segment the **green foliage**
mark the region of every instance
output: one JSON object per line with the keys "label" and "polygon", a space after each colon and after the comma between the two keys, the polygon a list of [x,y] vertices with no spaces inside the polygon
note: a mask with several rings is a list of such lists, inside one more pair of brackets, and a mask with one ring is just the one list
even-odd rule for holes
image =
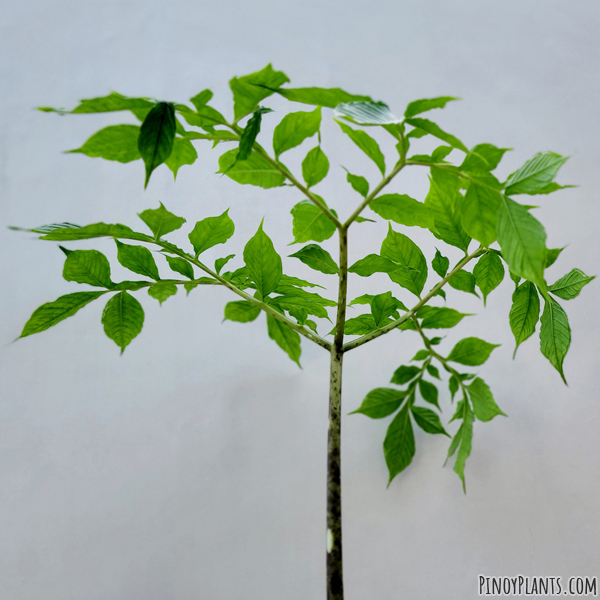
{"label": "green foliage", "polygon": [[385,158],[379,147],[378,143],[368,134],[362,130],[357,130],[352,128],[343,122],[337,121],[338,124],[344,133],[376,164],[382,175],[385,175]]}
{"label": "green foliage", "polygon": [[449,264],[449,259],[443,256],[436,247],[436,253],[434,258],[432,262],[432,266],[434,270],[440,277],[444,278],[448,272]]}
{"label": "green foliage", "polygon": [[501,283],[504,278],[505,272],[502,262],[498,255],[494,252],[488,252],[481,256],[473,269],[475,282],[482,292],[485,305],[487,296]]}
{"label": "green foliage", "polygon": [[294,331],[286,324],[267,313],[267,325],[269,337],[276,342],[279,347],[287,353],[290,358],[300,366],[300,358],[301,352],[300,337],[298,333]]}
{"label": "green foliage", "polygon": [[121,291],[110,298],[105,307],[102,316],[102,322],[106,335],[120,347],[122,353],[127,345],[141,332],[144,321],[144,312],[140,303],[126,291]]}
{"label": "green foliage", "polygon": [[444,108],[448,101],[459,100],[459,98],[447,96],[428,99],[423,99],[414,101],[408,104],[407,108],[404,114],[405,118],[410,118],[427,111],[438,108]]}
{"label": "green foliage", "polygon": [[365,126],[389,125],[401,123],[403,121],[391,113],[387,105],[381,102],[376,102],[354,101],[356,102],[342,103],[338,104],[335,108],[335,116],[342,117],[354,123]]}
{"label": "green foliage", "polygon": [[451,287],[457,290],[473,294],[477,296],[477,294],[475,290],[476,280],[473,274],[461,269],[452,276],[448,282]]}
{"label": "green foliage", "polygon": [[64,280],[106,288],[112,288],[114,285],[111,280],[110,265],[108,260],[102,253],[95,250],[78,250],[68,252],[63,271]]}
{"label": "green foliage", "polygon": [[406,123],[431,135],[440,139],[448,144],[452,147],[461,150],[468,154],[468,150],[461,141],[452,135],[444,131],[436,124],[426,119],[418,118],[407,118]]}
{"label": "green foliage", "polygon": [[231,320],[231,321],[244,323],[254,321],[260,314],[260,308],[247,301],[243,300],[244,301],[236,301],[227,303],[225,307],[224,316],[224,320]]}
{"label": "green foliage", "polygon": [[434,227],[434,217],[432,212],[422,203],[406,195],[394,194],[387,194],[376,197],[369,205],[373,211],[383,218],[407,226],[416,226],[428,229]]}
{"label": "green foliage", "polygon": [[486,422],[492,420],[495,416],[500,415],[506,416],[500,408],[496,404],[490,389],[488,385],[480,378],[476,377],[467,387],[468,392],[473,408],[473,412],[478,420]]}
{"label": "green foliage", "polygon": [[544,310],[542,314],[540,332],[541,352],[557,370],[566,385],[566,380],[563,368],[563,364],[571,342],[571,332],[566,313],[558,303],[554,299],[550,299],[545,302]]}
{"label": "green foliage", "polygon": [[145,276],[158,281],[160,278],[157,266],[150,250],[142,246],[135,246],[125,244],[116,240],[118,250],[117,257],[122,266],[134,272]]}
{"label": "green foliage", "polygon": [[572,270],[549,287],[548,290],[553,294],[564,300],[568,300],[573,299],[578,296],[584,286],[594,279],[596,276],[586,276],[580,269],[572,269]]}
{"label": "green foliage", "polygon": [[313,112],[297,112],[287,114],[277,126],[274,131],[273,140],[273,147],[277,159],[282,153],[299,145],[306,139],[315,135],[319,130],[321,122],[321,108],[317,107]]}
{"label": "green foliage", "polygon": [[140,131],[140,127],[135,125],[117,125],[107,127],[93,134],[80,148],[68,151],[71,153],[79,153],[84,154],[90,157],[98,157],[123,163],[127,163],[142,158],[137,144]]}
{"label": "green foliage", "polygon": [[424,431],[431,434],[442,434],[450,437],[442,425],[439,416],[433,411],[424,407],[411,405],[411,411],[416,424]]}
{"label": "green foliage", "polygon": [[302,262],[311,268],[326,274],[339,274],[339,268],[329,253],[316,244],[309,244],[290,256],[297,258]]}
{"label": "green foliage", "polygon": [[363,414],[373,419],[378,419],[386,417],[394,413],[400,406],[407,395],[407,392],[391,388],[377,388],[370,391],[364,399],[360,407],[349,414],[354,414],[358,413]]}
{"label": "green foliage", "polygon": [[228,213],[228,209],[220,215],[215,217],[209,217],[197,222],[193,229],[189,235],[189,239],[193,246],[197,257],[203,252],[216,245],[224,243],[231,238],[235,230],[235,226]]}
{"label": "green foliage", "polygon": [[547,193],[543,191],[553,180],[561,166],[565,163],[568,158],[552,152],[542,152],[535,155],[516,171],[509,176],[506,182],[505,187],[506,194],[510,195],[517,194],[526,194]]}
{"label": "green foliage", "polygon": [[325,178],[329,171],[329,162],[326,155],[322,150],[320,146],[317,146],[310,150],[302,163],[302,174],[308,188],[314,186]]}
{"label": "green foliage", "polygon": [[[364,197],[367,197],[369,190],[369,184],[367,180],[361,176],[354,175],[347,171],[347,180],[351,185],[354,190]],[[369,206],[372,208],[372,202]]]}
{"label": "green foliage", "polygon": [[194,273],[192,265],[184,259],[177,257],[166,255],[164,255],[171,269],[176,272],[179,273],[192,280],[194,279]]}
{"label": "green foliage", "polygon": [[163,302],[173,295],[177,294],[177,287],[175,284],[167,282],[163,282],[152,285],[148,289],[148,293],[151,297],[157,299],[162,306]]}
{"label": "green foliage", "polygon": [[408,402],[398,413],[389,426],[386,435],[384,442],[384,454],[389,473],[389,479],[388,486],[394,478],[410,464],[415,453],[415,443],[414,434],[410,417]]}
{"label": "green foliage", "polygon": [[511,329],[515,338],[516,344],[513,356],[515,356],[519,345],[533,334],[539,319],[540,305],[539,296],[535,285],[528,281],[518,286],[512,296],[512,304],[509,315],[509,320]]}
{"label": "green foliage", "polygon": [[161,202],[158,209],[148,209],[142,212],[138,215],[154,234],[157,241],[165,235],[182,227],[186,220],[173,214],[166,209]]}
{"label": "green foliage", "polygon": [[425,329],[443,329],[455,327],[465,316],[471,316],[468,314],[459,312],[454,309],[446,307],[438,307],[424,306],[417,312],[417,316],[423,319],[420,326]]}
{"label": "green foliage", "polygon": [[276,290],[281,279],[282,275],[282,263],[281,258],[275,250],[272,241],[263,230],[262,221],[258,230],[254,237],[249,240],[244,249],[243,255],[250,279],[255,283],[257,291],[260,297],[264,298]]}
{"label": "green foliage", "polygon": [[489,357],[494,348],[500,346],[492,344],[475,337],[468,337],[458,342],[454,347],[448,357],[447,360],[470,366],[478,366],[483,364]]}
{"label": "green foliage", "polygon": [[223,173],[238,183],[254,185],[265,189],[282,186],[285,180],[284,176],[270,161],[254,149],[246,160],[237,160],[238,149],[233,149],[223,154],[219,159],[219,173]]}
{"label": "green foliage", "polygon": [[[310,200],[304,200],[295,205],[291,211],[293,218],[293,227],[294,243],[301,243],[309,241],[321,242],[327,240],[334,234],[336,229],[335,225],[321,209]],[[323,198],[317,197],[321,200]]]}
{"label": "green foliage", "polygon": [[181,166],[194,164],[198,157],[197,151],[189,140],[177,137],[174,140],[172,151],[169,156],[164,162],[173,173],[175,179],[176,179],[178,171]]}

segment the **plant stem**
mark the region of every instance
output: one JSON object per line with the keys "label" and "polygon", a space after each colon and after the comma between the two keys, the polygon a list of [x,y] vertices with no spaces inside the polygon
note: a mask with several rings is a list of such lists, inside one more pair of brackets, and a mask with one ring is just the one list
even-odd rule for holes
{"label": "plant stem", "polygon": [[335,338],[331,350],[328,446],[327,471],[327,551],[326,560],[327,582],[327,600],[343,600],[342,522],[341,483],[341,402],[343,347],[347,293],[348,263],[347,255],[348,233],[347,228],[343,227],[339,231],[339,265],[340,269],[339,280],[338,303]]}

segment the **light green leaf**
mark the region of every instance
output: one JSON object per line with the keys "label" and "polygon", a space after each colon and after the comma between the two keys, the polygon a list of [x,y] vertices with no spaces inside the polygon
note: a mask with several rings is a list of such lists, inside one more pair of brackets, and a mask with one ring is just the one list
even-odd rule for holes
{"label": "light green leaf", "polygon": [[505,185],[505,190],[508,195],[527,193],[536,193],[552,182],[558,171],[568,158],[552,152],[542,152],[536,154],[521,167],[509,176]]}
{"label": "light green leaf", "polygon": [[[451,444],[450,449],[458,447],[458,452],[454,467],[454,471],[458,474],[462,481],[463,485],[463,490],[466,494],[466,486],[464,472],[466,461],[471,452],[474,416],[467,402],[464,402],[463,409],[463,422]],[[448,456],[451,456],[450,451]]]}
{"label": "light green leaf", "polygon": [[388,428],[384,442],[384,454],[389,473],[389,479],[388,486],[394,478],[410,464],[415,453],[415,444],[414,435],[410,418],[409,407],[407,403],[399,412],[393,420]]}
{"label": "light green leaf", "polygon": [[436,386],[430,382],[422,379],[419,379],[418,383],[419,391],[423,399],[424,400],[434,405],[439,409],[438,398],[438,390]]}
{"label": "light green leaf", "polygon": [[548,290],[563,300],[569,300],[578,296],[584,286],[594,279],[596,276],[588,276],[579,269],[572,269],[572,270],[549,287]]}
{"label": "light green leaf", "polygon": [[65,280],[79,283],[108,288],[115,286],[111,280],[110,271],[110,265],[108,259],[101,252],[94,250],[78,250],[76,251],[69,251],[64,265],[63,276]]}
{"label": "light green leaf", "polygon": [[123,163],[127,163],[141,158],[137,143],[140,132],[140,127],[135,125],[117,125],[107,127],[97,132],[88,139],[80,148],[68,151],[70,153],[81,153],[91,157],[98,157]]}
{"label": "light green leaf", "polygon": [[290,101],[321,106],[330,108],[334,108],[340,104],[355,101],[372,101],[368,96],[355,95],[350,94],[339,88],[326,88],[310,87],[308,88],[281,88],[274,91],[283,96]]}
{"label": "light green leaf", "polygon": [[505,274],[504,268],[500,257],[494,252],[488,252],[481,257],[473,269],[473,274],[475,278],[475,282],[482,292],[485,306],[487,296],[502,282]]}
{"label": "light green leaf", "polygon": [[556,182],[552,182],[535,191],[527,192],[527,194],[532,195],[546,195],[562,189],[572,188],[579,187],[575,185],[560,185]]}
{"label": "light green leaf", "polygon": [[282,277],[282,263],[281,258],[274,249],[272,241],[263,230],[263,225],[261,221],[258,231],[249,241],[245,246],[243,255],[249,276],[256,285],[257,290],[261,299],[263,299],[276,290]]}
{"label": "light green leaf", "polygon": [[[145,98],[134,98],[124,96],[112,91],[110,95],[89,99],[81,100],[79,105],[70,112],[74,114],[114,112],[114,111],[131,110],[132,112],[140,110],[150,110],[155,103]],[[53,109],[48,109],[44,107],[39,110],[62,112],[64,111]]]}
{"label": "light green leaf", "polygon": [[458,324],[465,316],[472,316],[468,314],[459,312],[454,309],[446,307],[437,307],[425,306],[417,312],[417,316],[423,319],[421,326],[423,328],[436,329],[447,328],[451,328]]}
{"label": "light green leaf", "polygon": [[90,302],[96,299],[107,292],[104,291],[96,291],[92,292],[78,292],[62,296],[53,302],[45,303],[35,310],[25,325],[20,336],[22,338],[48,329],[63,320],[73,315]]}
{"label": "light green leaf", "polygon": [[511,150],[507,148],[498,148],[491,144],[480,144],[472,148],[465,158],[459,169],[464,172],[478,172],[486,170],[491,171],[496,168],[506,151]]}
{"label": "light green leaf", "polygon": [[[402,365],[396,369],[392,377],[391,382],[398,385],[402,385],[409,382],[417,376],[421,371],[420,367],[412,366],[408,366]],[[427,352],[427,356],[429,355]]]}
{"label": "light green leaf", "polygon": [[259,316],[261,309],[248,301],[243,300],[241,301],[236,301],[227,303],[224,312],[224,320],[232,320],[230,321],[245,323],[253,321]]}
{"label": "light green leaf", "polygon": [[192,98],[190,100],[197,110],[202,108],[204,106],[211,100],[213,96],[213,92],[209,89],[205,89]]}
{"label": "light green leaf", "polygon": [[192,280],[194,279],[194,274],[192,265],[189,262],[182,258],[166,255],[164,255],[171,269],[176,272]]}
{"label": "light green leaf", "polygon": [[436,379],[441,379],[440,377],[439,370],[434,365],[430,364],[426,366],[426,368],[429,374],[433,377],[438,378]]}
{"label": "light green leaf", "polygon": [[[218,125],[227,125],[227,121],[222,114],[211,106],[203,105],[196,106],[196,111],[191,110],[187,105],[176,104],[175,108],[184,118],[187,123],[193,126],[203,128],[221,134],[221,129],[217,132],[211,128]],[[195,132],[184,132],[180,126],[178,133],[187,137]],[[191,139],[201,139],[194,135]]]}
{"label": "light green leaf", "polygon": [[467,388],[473,407],[474,414],[478,420],[485,422],[492,420],[495,416],[500,415],[507,416],[497,405],[489,387],[481,378],[476,377]]}
{"label": "light green leaf", "polygon": [[153,298],[157,299],[161,305],[166,300],[173,295],[177,294],[177,286],[172,283],[168,283],[158,283],[153,285],[148,288],[148,294]]}
{"label": "light green leaf", "polygon": [[115,239],[118,250],[117,257],[119,262],[126,268],[134,272],[151,278],[156,280],[160,279],[158,270],[154,259],[150,250],[141,246],[127,245]]}
{"label": "light green leaf", "polygon": [[394,194],[385,194],[375,198],[370,202],[369,206],[372,210],[383,218],[407,226],[416,226],[428,229],[434,227],[434,213],[426,206],[422,203],[406,195]]}
{"label": "light green leaf", "polygon": [[289,81],[289,78],[282,72],[273,70],[271,63],[262,70],[242,77],[235,77],[228,82],[233,93],[234,103],[234,118],[236,122],[248,114],[254,111],[260,101],[274,93],[280,86]]}
{"label": "light green leaf", "polygon": [[567,316],[563,309],[554,299],[545,301],[544,310],[541,319],[540,336],[541,348],[541,352],[557,370],[566,384],[566,380],[563,369],[563,364],[571,342],[571,333]]}
{"label": "light green leaf", "polygon": [[461,340],[456,344],[447,358],[448,360],[469,366],[478,366],[484,364],[491,353],[498,345],[488,343],[476,337],[468,337]]}
{"label": "light green leaf", "polygon": [[400,406],[408,392],[390,388],[375,388],[369,392],[358,409],[348,414],[363,414],[373,419],[377,419],[384,418],[394,413]]}
{"label": "light green leaf", "polygon": [[419,350],[411,360],[415,361],[419,361],[424,360],[430,356],[430,354],[428,350],[422,349],[420,350]]}
{"label": "light green leaf", "polygon": [[267,314],[267,324],[269,337],[275,341],[279,347],[285,351],[292,360],[301,366],[299,361],[301,353],[300,335],[292,329],[286,324]]}
{"label": "light green leaf", "polygon": [[441,278],[445,277],[448,271],[449,265],[449,259],[443,256],[436,247],[436,253],[434,258],[432,261],[432,266],[434,270]]}
{"label": "light green leaf", "polygon": [[336,121],[344,133],[349,136],[352,140],[367,156],[373,160],[383,175],[385,175],[385,158],[380,149],[376,141],[363,130],[356,130],[341,121]]}
{"label": "light green leaf", "polygon": [[334,223],[330,220],[324,212],[310,200],[304,200],[295,205],[291,211],[293,218],[293,227],[294,243],[301,243],[309,241],[321,242],[330,238],[334,233],[336,228]]}
{"label": "light green leaf", "polygon": [[443,427],[437,414],[432,410],[422,407],[412,405],[411,410],[416,423],[424,431],[431,434],[442,434],[450,437]]}
{"label": "light green leaf", "polygon": [[548,268],[554,264],[561,253],[565,249],[564,248],[546,249],[546,255],[545,268]]}
{"label": "light green leaf", "polygon": [[[295,286],[299,288],[306,287],[318,287],[324,289],[323,286],[306,281],[295,277],[291,277],[284,274],[282,276],[280,285],[291,286]],[[336,305],[335,303],[332,305]]]}
{"label": "light green leaf", "polygon": [[219,274],[224,266],[233,258],[235,257],[235,254],[231,254],[223,258],[217,259],[215,262],[215,271]]}
{"label": "light green leaf", "polygon": [[186,220],[173,214],[166,209],[161,202],[158,209],[148,209],[138,214],[138,215],[154,234],[156,241],[163,236],[182,227]]}
{"label": "light green leaf", "polygon": [[235,230],[235,226],[228,214],[228,209],[218,216],[206,218],[196,223],[194,229],[190,232],[189,237],[197,257],[203,252],[216,245],[224,243],[231,238]]}
{"label": "light green leaf", "polygon": [[391,280],[420,297],[424,285],[427,278],[427,263],[421,251],[416,244],[406,236],[393,230],[390,225],[387,236],[382,244],[381,251],[381,256],[398,264],[407,270],[399,270],[388,274]]}
{"label": "light green leaf", "polygon": [[146,169],[145,189],[152,172],[170,156],[174,144],[176,124],[174,108],[173,104],[165,102],[158,102],[150,111],[142,124],[138,140],[138,149],[144,161]]}
{"label": "light green leaf", "polygon": [[335,301],[324,298],[318,294],[305,291],[299,287],[284,283],[285,279],[295,279],[283,275],[280,283],[274,292],[287,296],[298,296],[325,307],[334,307],[338,305]]}
{"label": "light green leaf", "polygon": [[192,165],[197,160],[198,156],[197,152],[192,143],[187,139],[176,137],[174,140],[173,147],[170,155],[164,162],[174,175],[175,180],[179,169],[182,165]]}
{"label": "light green leaf", "polygon": [[364,197],[368,196],[369,190],[369,184],[366,178],[352,174],[346,170],[347,172],[347,180],[351,185],[354,190]]}
{"label": "light green leaf", "polygon": [[457,290],[473,294],[478,296],[475,290],[475,278],[472,273],[470,273],[461,269],[461,270],[454,274],[448,282],[451,287]]}
{"label": "light green leaf", "polygon": [[376,273],[394,273],[400,270],[406,270],[403,266],[393,262],[392,261],[375,254],[371,254],[359,260],[348,268],[349,272],[356,274],[362,277],[368,277]]}
{"label": "light green leaf", "polygon": [[144,312],[140,303],[126,291],[121,291],[113,296],[107,303],[102,314],[102,323],[104,327],[105,334],[121,348],[121,354],[127,345],[141,332],[144,321]]}
{"label": "light green leaf", "polygon": [[302,164],[302,172],[304,180],[309,188],[315,185],[324,179],[329,170],[329,161],[319,145],[309,151]]}
{"label": "light green leaf", "polygon": [[[357,317],[345,320],[344,335],[365,335],[370,332],[374,331],[378,328],[371,314],[364,314]],[[335,326],[334,328],[331,333],[335,333]]]}
{"label": "light green leaf", "polygon": [[470,237],[477,240],[486,248],[496,240],[496,230],[498,210],[501,200],[501,194],[495,190],[485,187],[472,181],[467,191],[461,207],[462,215],[461,222],[464,229]]}
{"label": "light green leaf", "polygon": [[285,180],[284,175],[265,158],[253,150],[248,159],[244,160],[236,161],[238,150],[234,148],[219,157],[219,173],[223,173],[238,183],[255,185],[266,189],[276,187],[282,186]]}
{"label": "light green leaf", "polygon": [[456,97],[443,96],[430,99],[423,99],[414,101],[408,104],[407,108],[404,115],[407,119],[424,112],[438,108],[444,108],[449,101],[460,100],[460,98]]}
{"label": "light green leaf", "polygon": [[436,124],[426,119],[418,118],[407,118],[406,123],[422,130],[440,139],[453,147],[461,150],[468,154],[468,150],[462,142],[452,135],[444,131]]}
{"label": "light green leaf", "polygon": [[371,303],[371,311],[376,327],[378,328],[385,324],[390,316],[394,315],[398,309],[398,301],[393,297],[391,292],[388,292],[379,294],[374,297]]}
{"label": "light green leaf", "polygon": [[343,103],[336,106],[334,112],[334,117],[340,117],[345,118],[357,124],[365,126],[369,126],[387,125],[401,123],[402,120],[392,114],[387,105],[382,102],[376,102],[354,101],[356,102]]}
{"label": "light green leaf", "polygon": [[291,295],[284,295],[275,297],[269,300],[269,304],[274,305],[283,311],[284,310],[298,314],[298,311],[304,311],[308,317],[308,314],[321,318],[330,319],[327,312],[323,305],[311,299],[308,299],[302,296],[293,294]]}
{"label": "light green leaf", "polygon": [[501,196],[502,200],[499,211],[497,225],[497,236],[502,252],[503,257],[514,274],[536,283],[541,289],[545,289],[545,285],[543,272],[546,260],[546,250],[545,246],[546,234],[543,227],[524,207],[505,196]]}
{"label": "light green leaf", "polygon": [[281,122],[275,128],[273,138],[273,146],[276,157],[279,157],[282,153],[299,145],[306,139],[316,134],[319,130],[321,122],[321,108],[317,107],[313,112],[296,112],[285,115]]}
{"label": "light green leaf", "polygon": [[510,326],[516,341],[516,346],[514,351],[513,358],[520,344],[531,336],[534,332],[539,318],[540,306],[539,297],[535,285],[527,280],[515,290],[512,296],[512,304],[509,316]]}
{"label": "light green leaf", "polygon": [[297,252],[289,256],[297,258],[302,262],[311,268],[326,274],[339,274],[339,268],[329,253],[316,244],[309,244]]}

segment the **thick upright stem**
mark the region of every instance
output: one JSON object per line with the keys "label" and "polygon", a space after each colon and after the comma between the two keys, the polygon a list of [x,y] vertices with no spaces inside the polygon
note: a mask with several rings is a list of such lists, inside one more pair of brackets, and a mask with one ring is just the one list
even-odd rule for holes
{"label": "thick upright stem", "polygon": [[327,600],[343,600],[342,522],[341,487],[341,400],[343,347],[347,294],[347,229],[343,227],[338,230],[340,247],[339,265],[340,269],[336,331],[331,354],[329,417],[328,444],[327,486]]}

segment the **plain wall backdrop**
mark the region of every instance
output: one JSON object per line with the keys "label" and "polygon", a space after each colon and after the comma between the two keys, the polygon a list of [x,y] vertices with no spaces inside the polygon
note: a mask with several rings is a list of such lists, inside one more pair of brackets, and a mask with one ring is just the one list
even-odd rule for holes
{"label": "plain wall backdrop", "polygon": [[[143,192],[143,163],[124,165],[61,152],[76,147],[104,125],[136,121],[123,113],[61,117],[32,110],[37,106],[73,107],[78,100],[115,91],[183,102],[208,86],[215,91],[214,106],[231,115],[230,77],[255,71],[270,63],[287,73],[294,86],[338,87],[384,100],[399,115],[410,100],[446,94],[464,98],[430,117],[471,146],[484,141],[511,148],[498,172],[504,178],[537,151],[553,150],[571,157],[557,179],[580,186],[534,199],[551,247],[568,246],[547,276],[552,282],[575,266],[592,275],[600,271],[598,187],[600,66],[600,5],[594,0],[553,0],[377,2],[199,1],[24,0],[5,5],[0,18],[2,109],[0,113],[0,281],[0,597],[4,600],[310,600],[324,598],[325,500],[328,354],[303,341],[302,371],[268,338],[263,318],[249,325],[221,323],[224,303],[235,298],[226,289],[200,288],[171,298],[162,306],[142,292],[136,294],[147,312],[144,330],[122,355],[101,329],[101,303],[93,304],[51,330],[13,343],[31,312],[41,304],[80,287],[61,278],[64,257],[56,245],[6,228],[65,221],[83,224],[105,221],[143,227],[135,214],[160,202],[189,222],[173,239],[182,243],[195,221],[230,208],[237,230],[227,248],[208,251],[209,260],[235,251],[239,267],[243,246],[266,214],[265,227],[283,256],[292,253],[290,207],[302,198],[291,187],[265,191],[216,176],[218,152],[198,142],[199,161],[180,170],[177,182],[163,165]],[[521,346],[515,362],[508,320],[512,283],[507,279],[484,308],[476,298],[449,289],[448,305],[476,314],[449,333],[444,348],[470,334],[502,345],[479,371],[508,417],[475,424],[473,450],[466,467],[467,496],[449,465],[442,469],[449,439],[418,432],[414,463],[388,488],[382,445],[387,423],[355,415],[343,418],[343,482],[345,571],[347,600],[476,599],[478,575],[599,575],[600,553],[600,387],[597,282],[590,284],[577,299],[564,303],[574,336],[565,365],[569,388],[540,353],[537,335]],[[386,385],[394,369],[421,347],[414,334],[395,332],[346,355],[343,411],[355,410],[369,389]],[[332,163],[332,180],[321,187],[324,198],[344,216],[359,201],[346,182],[340,164],[377,182],[377,170],[344,138],[326,110],[322,144]],[[351,262],[377,249],[385,233],[384,223],[356,225],[351,232]],[[423,199],[427,190],[426,172],[404,172],[389,189]],[[372,283],[353,276],[349,297],[390,287],[383,276]],[[264,143],[286,104],[274,98],[266,103],[280,112],[265,116]],[[284,259],[286,272],[308,277],[312,273],[295,259]],[[115,259],[114,243],[104,240],[69,247],[96,247]],[[413,231],[430,261],[435,250],[430,236]],[[308,142],[285,159],[295,170],[310,146]],[[445,423],[452,413],[448,392],[441,384]],[[454,260],[460,255],[444,245],[444,252]],[[117,263],[114,277],[128,277]],[[334,239],[324,245],[335,254]]]}

